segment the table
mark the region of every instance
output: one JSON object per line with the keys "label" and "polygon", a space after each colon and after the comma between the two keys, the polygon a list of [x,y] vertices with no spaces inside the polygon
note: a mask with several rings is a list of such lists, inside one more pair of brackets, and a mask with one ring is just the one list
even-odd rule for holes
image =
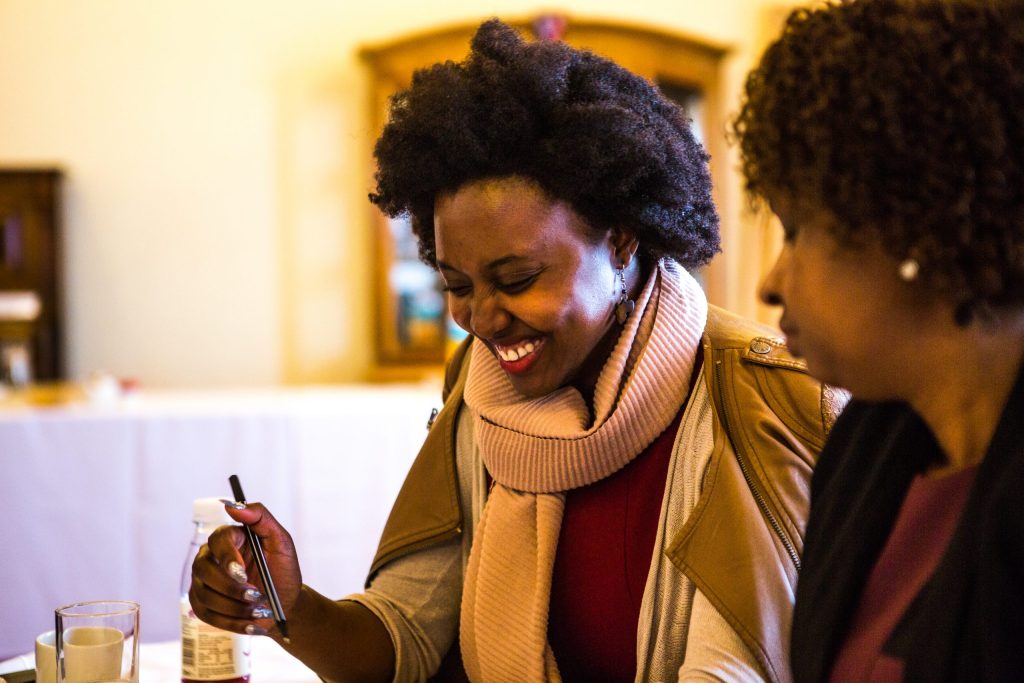
{"label": "table", "polygon": [[391,504],[426,433],[425,427],[431,408],[440,405],[440,388],[434,385],[288,388],[244,391],[149,392],[108,404],[79,403],[45,408],[19,407],[0,409],[0,549],[0,659],[29,650],[37,634],[53,628],[53,608],[71,602],[96,599],[129,599],[141,602],[142,642],[171,641],[179,635],[178,604],[182,567],[192,533],[191,502],[196,497],[231,495],[226,477],[237,472],[251,501],[263,501],[294,536],[306,582],[326,595],[341,597],[360,590]]}
{"label": "table", "polygon": [[[262,637],[252,639],[251,672],[250,683],[321,683],[321,679],[311,670],[286,652],[272,640]],[[140,646],[139,659],[139,683],[181,683],[180,644],[177,640],[157,643],[145,643]],[[34,654],[28,653],[0,663],[0,677],[6,672],[34,669]]]}

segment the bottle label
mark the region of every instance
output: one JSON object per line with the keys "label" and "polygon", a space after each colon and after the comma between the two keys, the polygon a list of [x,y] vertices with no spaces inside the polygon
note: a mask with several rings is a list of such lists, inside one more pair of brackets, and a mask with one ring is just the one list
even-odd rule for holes
{"label": "bottle label", "polygon": [[199,620],[192,610],[187,595],[181,600],[182,650],[182,677],[196,681],[219,681],[248,677],[250,666],[251,637],[218,629]]}

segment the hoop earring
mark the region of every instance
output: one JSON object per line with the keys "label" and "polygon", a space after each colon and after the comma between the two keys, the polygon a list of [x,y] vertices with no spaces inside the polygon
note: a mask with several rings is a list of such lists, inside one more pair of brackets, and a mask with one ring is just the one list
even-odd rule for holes
{"label": "hoop earring", "polygon": [[620,292],[619,299],[615,306],[615,315],[616,319],[619,324],[624,324],[635,307],[635,302],[628,297],[624,272],[624,266],[620,266],[616,271],[620,284]]}

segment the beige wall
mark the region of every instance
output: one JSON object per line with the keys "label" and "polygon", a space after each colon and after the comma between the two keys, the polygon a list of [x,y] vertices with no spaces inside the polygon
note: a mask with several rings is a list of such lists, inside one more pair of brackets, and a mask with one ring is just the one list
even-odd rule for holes
{"label": "beige wall", "polygon": [[[139,379],[148,386],[253,384],[361,379],[371,359],[368,221],[366,73],[356,56],[357,48],[437,25],[499,15],[520,17],[553,7],[510,0],[429,4],[410,0],[347,1],[343,0],[1,0],[0,11],[0,166],[57,165],[66,170],[66,291],[69,370],[74,379],[100,368]],[[734,109],[740,80],[763,33],[764,0],[648,0],[625,4],[608,0],[563,0],[556,9],[588,18],[621,19],[705,37],[734,47],[727,71],[728,110]],[[752,293],[762,261],[760,232],[727,233],[725,258],[731,277],[724,304],[748,314],[759,314]],[[732,177],[723,211],[738,226],[744,209],[738,178]]]}

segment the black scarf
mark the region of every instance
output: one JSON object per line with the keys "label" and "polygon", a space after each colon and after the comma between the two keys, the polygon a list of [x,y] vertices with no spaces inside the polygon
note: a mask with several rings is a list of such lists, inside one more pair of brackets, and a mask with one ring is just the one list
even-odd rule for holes
{"label": "black scarf", "polygon": [[[886,654],[904,660],[904,681],[1007,681],[1024,679],[1024,370],[1016,380],[951,542],[937,569],[908,610],[883,649]],[[903,402],[872,403],[852,401],[836,422],[813,476],[810,514],[795,609],[791,656],[795,681],[827,681],[839,649],[845,639],[868,577],[889,535],[913,477],[944,456],[933,435],[918,415]]]}

